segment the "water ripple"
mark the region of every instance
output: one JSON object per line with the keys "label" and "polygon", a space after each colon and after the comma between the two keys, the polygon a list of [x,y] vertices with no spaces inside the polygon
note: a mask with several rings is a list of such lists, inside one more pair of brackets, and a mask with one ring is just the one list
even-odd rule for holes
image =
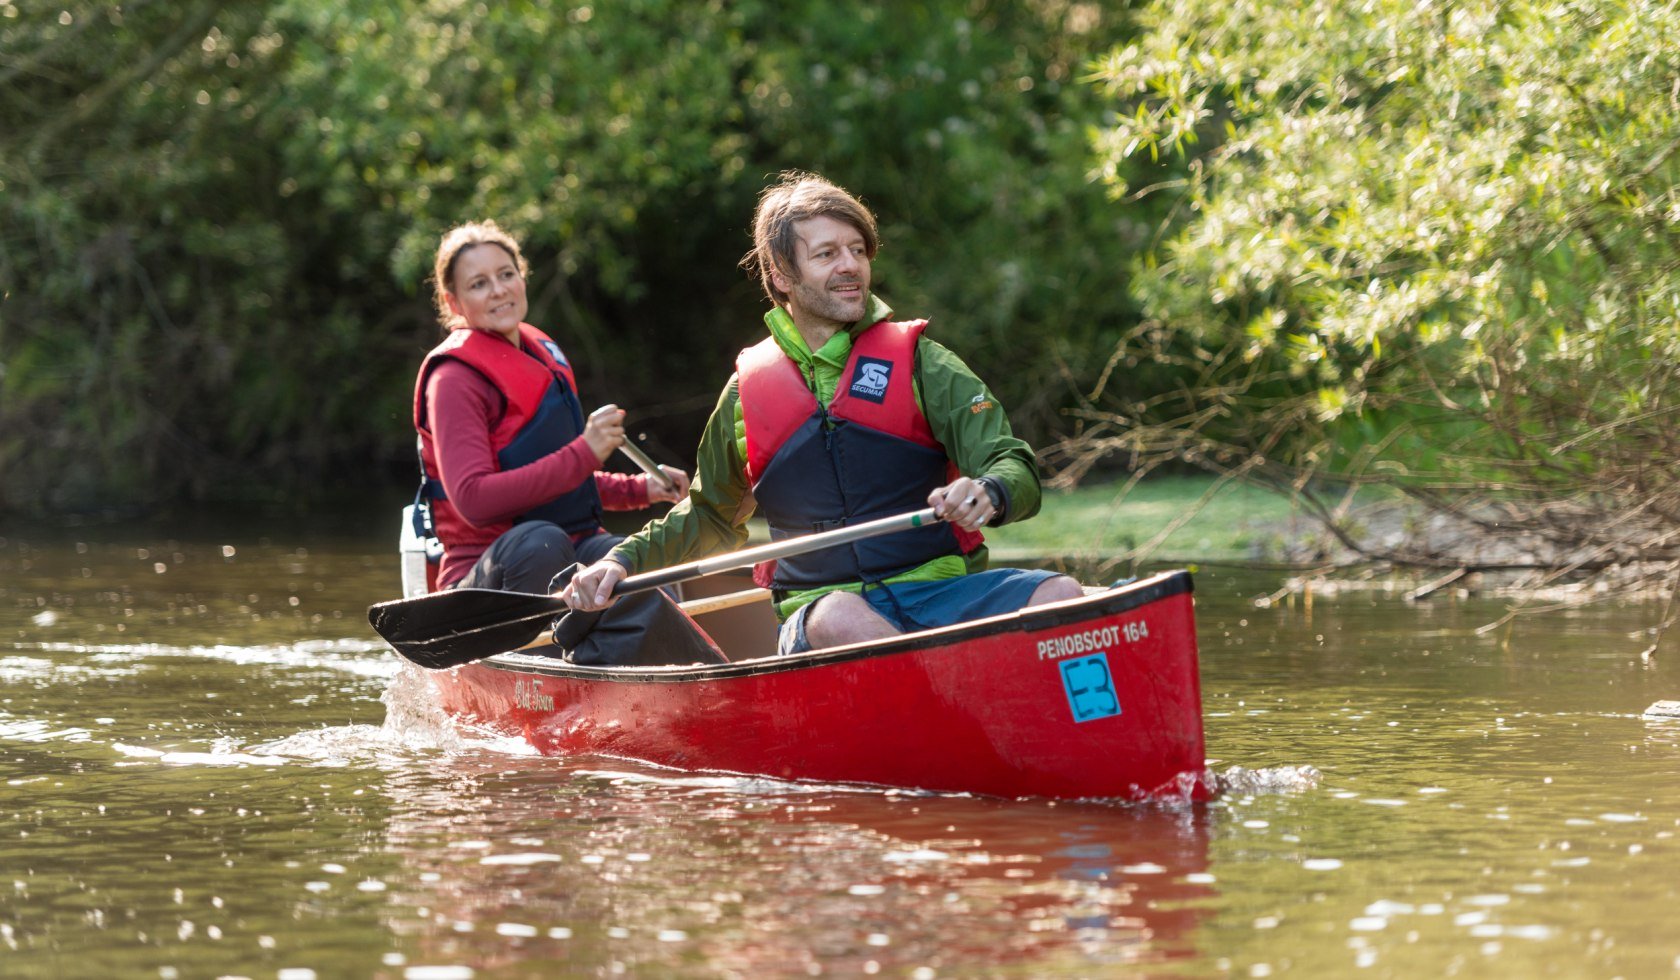
{"label": "water ripple", "polygon": [[[380,643],[357,639],[338,639],[246,646],[226,644],[184,646],[153,643],[123,644],[97,644],[66,642],[15,643],[14,649],[56,653],[90,655],[90,662],[105,672],[136,671],[135,661],[179,657],[215,660],[242,666],[259,665],[336,670],[364,677],[385,678],[395,676],[404,664]],[[58,673],[78,667],[51,659],[35,657],[0,658],[0,677],[7,671]],[[37,676],[26,672],[19,677]]]}

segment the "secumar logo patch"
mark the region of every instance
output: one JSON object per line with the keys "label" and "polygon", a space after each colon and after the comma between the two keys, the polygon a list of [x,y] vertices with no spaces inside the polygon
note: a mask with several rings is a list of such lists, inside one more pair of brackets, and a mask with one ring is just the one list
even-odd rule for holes
{"label": "secumar logo patch", "polygon": [[857,360],[856,367],[850,385],[850,394],[854,397],[868,400],[877,404],[883,403],[890,378],[893,362],[884,359],[861,356]]}

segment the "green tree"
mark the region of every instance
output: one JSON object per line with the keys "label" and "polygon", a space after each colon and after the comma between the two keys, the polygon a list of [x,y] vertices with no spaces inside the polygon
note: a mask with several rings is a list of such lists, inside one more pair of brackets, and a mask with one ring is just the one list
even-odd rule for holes
{"label": "green tree", "polygon": [[[278,347],[264,329],[285,308],[297,277],[270,196],[249,193],[273,167],[263,145],[249,137],[255,108],[247,93],[273,85],[285,66],[284,52],[249,7],[222,4],[20,5],[0,3],[0,373],[0,506],[28,506],[62,493],[73,498],[98,485],[115,498],[150,495],[152,479],[202,495],[246,458],[262,459],[274,388],[261,369],[262,350]],[[249,380],[249,397],[237,401],[210,396]]]}
{"label": "green tree", "polygon": [[492,216],[520,234],[533,261],[532,320],[555,333],[581,364],[586,397],[628,405],[653,426],[669,460],[686,455],[736,351],[759,335],[763,300],[734,263],[749,245],[746,227],[757,192],[782,168],[817,169],[867,197],[886,222],[881,288],[902,313],[934,317],[934,330],[993,381],[1025,430],[1042,438],[1059,425],[1068,387],[1134,317],[1124,269],[1148,225],[1137,208],[1117,217],[1091,179],[1085,133],[1104,112],[1100,95],[1075,76],[1128,30],[1121,4],[947,0],[886,11],[863,6],[843,16],[816,0],[625,0],[613,3],[308,0],[48,6],[0,3],[0,453],[0,509],[221,498],[257,489],[303,499],[326,486],[394,485],[413,470],[408,408],[415,364],[437,335],[425,280],[437,236],[457,221]]}
{"label": "green tree", "polygon": [[[1117,110],[1093,141],[1116,199],[1166,198],[1175,216],[1159,249],[1141,264],[1137,288],[1145,317],[1114,357],[1175,366],[1190,383],[1137,392],[1115,380],[1092,391],[1083,411],[1091,426],[1069,450],[1075,470],[1118,448],[1151,460],[1176,458],[1294,490],[1353,541],[1353,528],[1328,492],[1383,483],[1496,534],[1519,534],[1548,561],[1562,565],[1679,555],[1680,488],[1674,480],[1680,356],[1680,158],[1680,62],[1673,49],[1680,13],[1672,4],[1527,0],[1485,5],[1333,0],[1294,4],[1244,0],[1216,5],[1157,4],[1145,12],[1139,38],[1100,59],[1093,74]],[[1124,167],[1138,158],[1168,163],[1174,176],[1144,189],[1131,186]],[[1367,552],[1416,561],[1474,561],[1463,554],[1422,554],[1365,542]]]}

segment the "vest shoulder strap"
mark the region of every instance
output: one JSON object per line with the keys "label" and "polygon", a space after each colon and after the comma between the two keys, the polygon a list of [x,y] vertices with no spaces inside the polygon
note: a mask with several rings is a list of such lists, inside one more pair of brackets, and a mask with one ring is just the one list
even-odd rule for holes
{"label": "vest shoulder strap", "polygon": [[523,351],[480,330],[465,328],[454,330],[427,355],[417,378],[414,402],[414,420],[417,430],[425,427],[425,389],[431,373],[443,360],[455,360],[470,366],[486,378],[502,397],[504,417],[510,413],[520,419],[530,418],[537,410],[551,383],[558,377],[575,394],[576,388],[573,372],[560,349],[546,334],[527,324],[520,324]]}
{"label": "vest shoulder strap", "polygon": [[737,359],[737,380],[747,451],[747,475],[750,483],[756,481],[778,449],[819,406],[797,366],[771,337],[741,352]]}

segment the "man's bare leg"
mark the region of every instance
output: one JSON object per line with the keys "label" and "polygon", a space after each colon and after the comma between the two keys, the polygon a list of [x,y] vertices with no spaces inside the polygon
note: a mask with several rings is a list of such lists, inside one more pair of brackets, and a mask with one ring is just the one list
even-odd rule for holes
{"label": "man's bare leg", "polygon": [[872,640],[897,635],[901,632],[872,609],[865,600],[856,594],[843,591],[827,593],[816,601],[807,614],[805,622],[806,637],[812,650]]}
{"label": "man's bare leg", "polygon": [[1027,605],[1032,606],[1082,597],[1084,594],[1082,586],[1072,576],[1058,575],[1038,584]]}

